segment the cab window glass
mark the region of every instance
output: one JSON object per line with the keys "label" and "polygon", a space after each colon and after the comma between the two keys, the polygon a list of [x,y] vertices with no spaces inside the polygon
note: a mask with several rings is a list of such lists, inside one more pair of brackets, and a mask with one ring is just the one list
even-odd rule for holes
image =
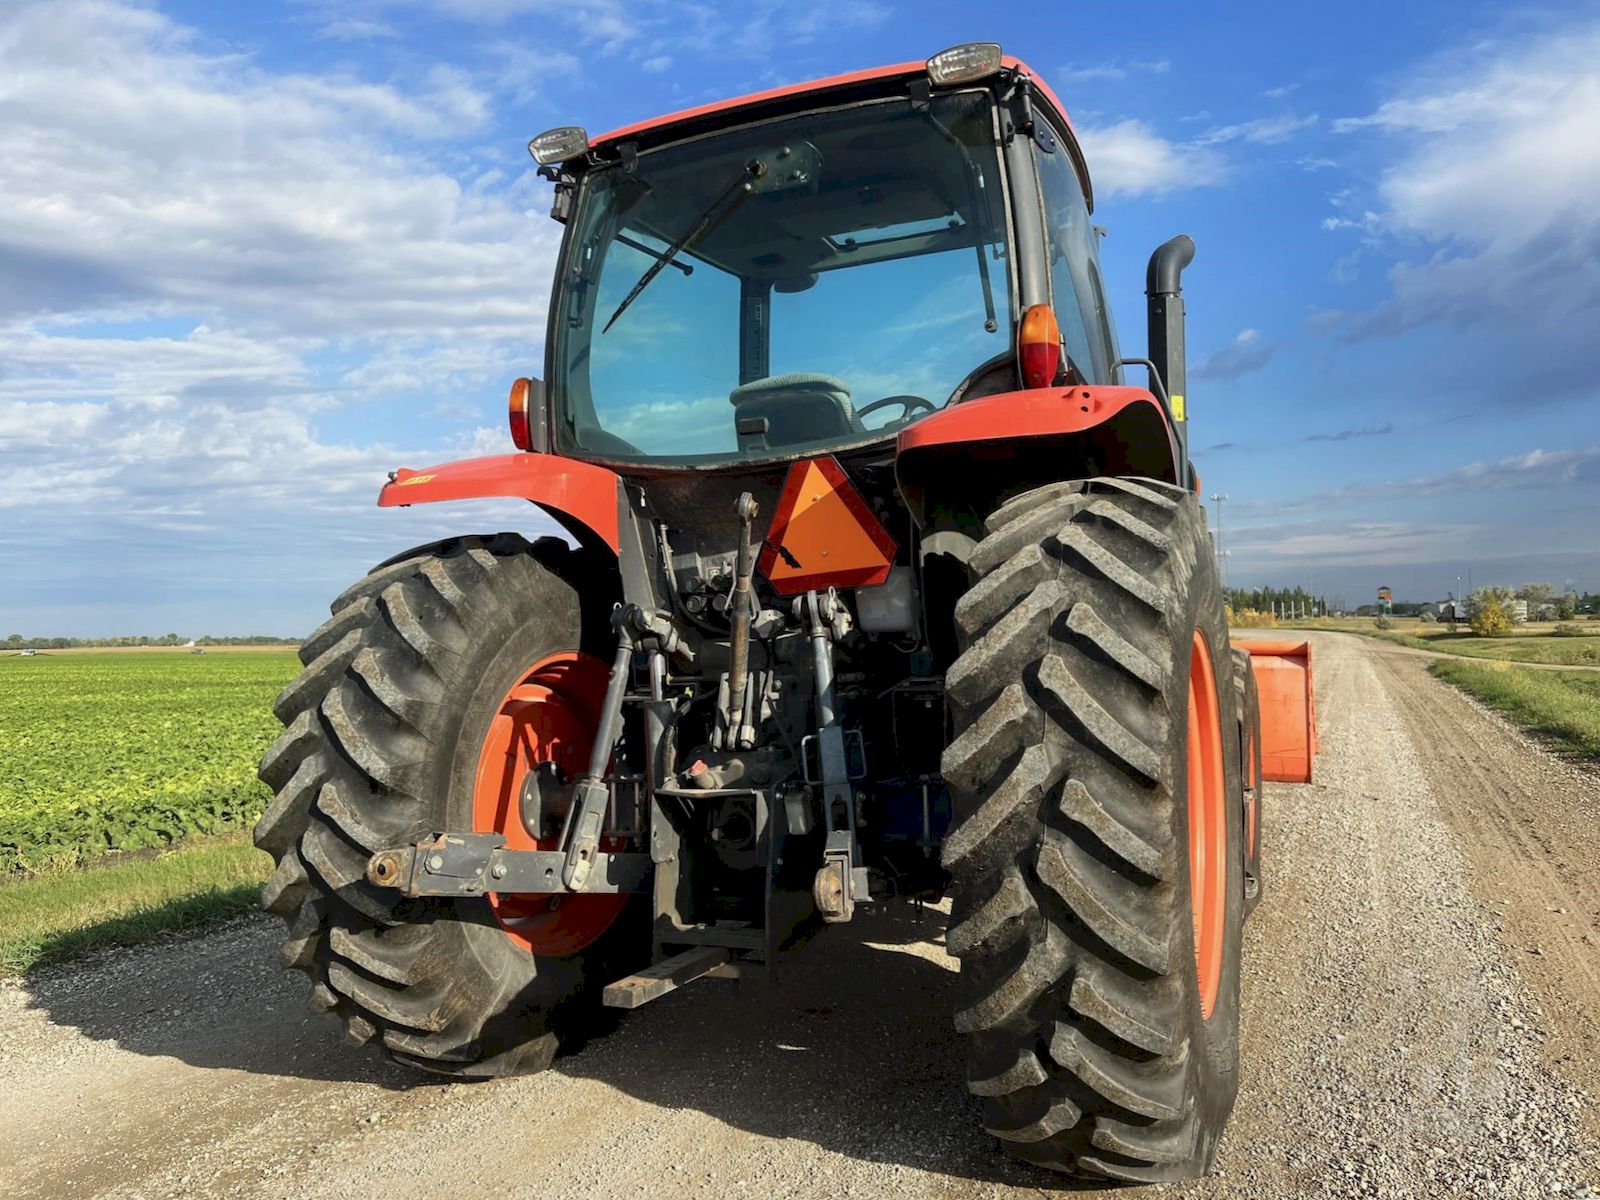
{"label": "cab window glass", "polygon": [[1084,197],[1069,155],[1059,137],[1053,154],[1036,149],[1039,182],[1044,210],[1052,287],[1052,302],[1069,356],[1080,375],[1092,382],[1109,382],[1112,376],[1113,358],[1108,339],[1108,322],[1103,294],[1097,284],[1097,244]]}

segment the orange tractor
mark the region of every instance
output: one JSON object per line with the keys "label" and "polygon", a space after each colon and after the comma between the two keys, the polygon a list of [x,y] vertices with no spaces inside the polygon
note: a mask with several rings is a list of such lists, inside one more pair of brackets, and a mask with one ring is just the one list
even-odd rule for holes
{"label": "orange tractor", "polygon": [[986,1129],[1024,1160],[1081,1175],[1148,1181],[1205,1172],[1237,1090],[1240,923],[1258,894],[1260,779],[1308,776],[1314,739],[1304,648],[1268,647],[1265,742],[1251,656],[1230,646],[1216,564],[1187,450],[1181,275],[1195,249],[1186,236],[1160,246],[1149,266],[1149,358],[1122,358],[1103,292],[1088,170],[1061,102],[1030,70],[989,43],[703,107],[591,136],[556,128],[529,144],[565,229],[549,311],[543,378],[512,385],[509,418],[515,453],[393,473],[381,506],[507,495],[537,504],[568,536],[466,535],[403,552],[346,591],[302,649],[305,670],[276,703],[286,728],[260,766],[275,795],[255,834],[278,863],[263,901],[289,923],[283,961],[311,976],[311,1003],[406,1064],[471,1077],[537,1070],[602,1007],[632,1008],[698,978],[771,974],[821,928],[890,901],[953,899],[945,947],[961,962],[956,1018]]}

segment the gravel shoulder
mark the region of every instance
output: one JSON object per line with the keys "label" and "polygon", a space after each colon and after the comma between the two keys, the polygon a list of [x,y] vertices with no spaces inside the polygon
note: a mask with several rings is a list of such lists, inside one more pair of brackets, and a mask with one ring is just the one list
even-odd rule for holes
{"label": "gravel shoulder", "polygon": [[[962,1046],[949,1027],[954,962],[942,952],[942,912],[901,908],[824,934],[776,985],[703,982],[645,1008],[540,1076],[472,1085],[428,1080],[341,1045],[336,1023],[305,1011],[303,979],[276,970],[277,923],[251,918],[198,939],[107,956],[0,988],[0,1170],[12,1196],[343,1196],[397,1185],[408,1193],[489,1196],[1011,1197],[1078,1194],[1003,1158],[980,1132],[962,1087]],[[1597,779],[1564,766],[1405,658],[1366,638],[1314,634],[1323,751],[1316,784],[1267,788],[1267,898],[1246,929],[1243,1087],[1214,1177],[1192,1185],[1129,1191],[1128,1196],[1545,1196],[1599,1189],[1600,1016]]]}

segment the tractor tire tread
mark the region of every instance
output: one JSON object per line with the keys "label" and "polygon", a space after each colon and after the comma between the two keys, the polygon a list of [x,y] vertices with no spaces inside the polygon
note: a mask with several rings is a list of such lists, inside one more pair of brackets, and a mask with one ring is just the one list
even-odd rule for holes
{"label": "tractor tire tread", "polygon": [[[1187,685],[1190,607],[1211,581],[1203,514],[1192,492],[1150,479],[1097,479],[1052,484],[1010,499],[991,515],[969,561],[974,583],[954,607],[959,653],[945,676],[955,732],[941,763],[956,809],[941,857],[955,882],[947,949],[961,961],[962,993],[954,1024],[971,1039],[968,1090],[984,1100],[984,1127],[1021,1159],[1078,1176],[1146,1181],[1185,1178],[1208,1170],[1231,1093],[1216,1103],[1197,1101],[1201,1068],[1184,1013],[1193,989],[1186,862],[1181,872],[1175,783],[1173,689]],[[1220,702],[1233,713],[1231,687]]]}
{"label": "tractor tire tread", "polygon": [[[261,901],[288,923],[281,962],[311,977],[311,1007],[338,1015],[352,1045],[378,1044],[395,1060],[433,1071],[478,1077],[542,1068],[553,1056],[557,1036],[539,1025],[545,1017],[468,943],[481,934],[479,921],[457,919],[454,901],[407,898],[366,881],[366,866],[373,852],[434,831],[422,770],[436,749],[429,738],[450,698],[445,680],[462,676],[462,654],[474,647],[473,624],[512,605],[569,612],[573,637],[578,635],[578,582],[551,569],[576,567],[563,545],[498,534],[445,539],[383,563],[333,601],[331,617],[308,640],[301,655],[306,668],[280,695],[275,710],[287,727],[263,758],[259,774],[275,793],[255,831],[256,843],[277,859]],[[505,954],[521,954],[493,930]]]}

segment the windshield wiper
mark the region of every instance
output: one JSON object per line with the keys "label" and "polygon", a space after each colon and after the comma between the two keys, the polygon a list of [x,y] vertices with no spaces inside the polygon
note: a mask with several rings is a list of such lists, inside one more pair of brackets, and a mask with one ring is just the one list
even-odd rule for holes
{"label": "windshield wiper", "polygon": [[[622,244],[638,251],[655,260],[660,260],[665,257],[663,253],[654,249],[643,243],[618,232],[613,239]],[[694,268],[688,264],[673,262],[671,265],[686,276],[692,275]]]}
{"label": "windshield wiper", "polygon": [[757,159],[747,164],[726,190],[717,197],[702,213],[688,232],[667,248],[637,281],[602,328],[602,334],[606,333],[630,305],[666,266],[673,263],[674,258],[728,216],[754,189],[753,181],[766,173],[766,164]]}

